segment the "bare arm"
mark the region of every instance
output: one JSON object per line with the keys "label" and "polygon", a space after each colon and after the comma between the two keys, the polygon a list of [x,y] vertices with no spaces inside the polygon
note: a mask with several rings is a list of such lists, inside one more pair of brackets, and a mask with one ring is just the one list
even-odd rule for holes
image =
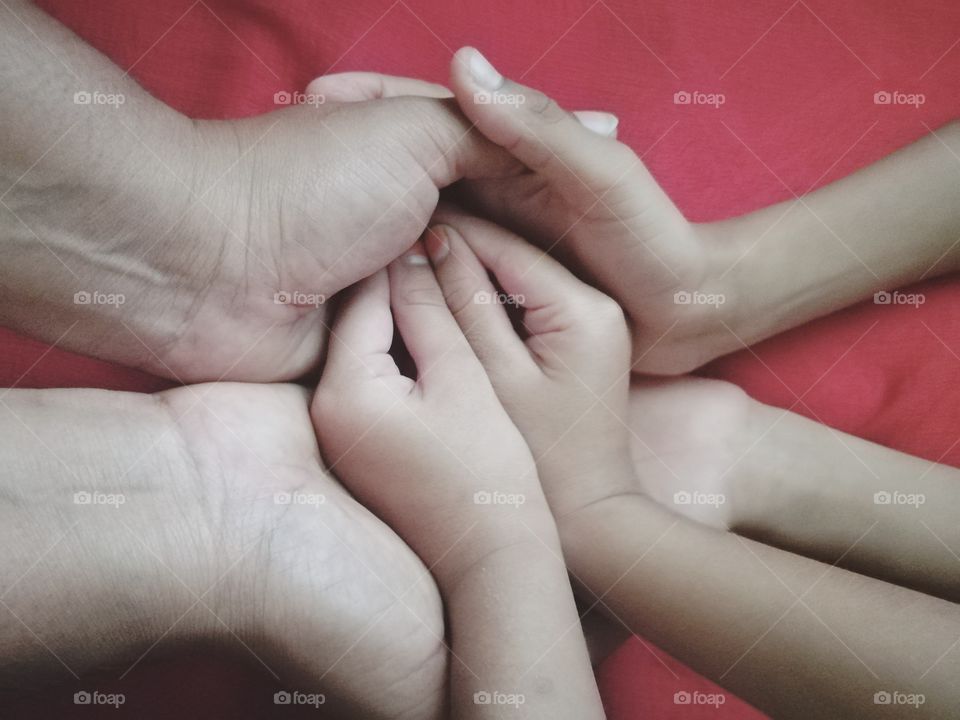
{"label": "bare arm", "polygon": [[0,681],[5,692],[18,692],[35,684],[81,677],[86,671],[111,663],[131,665],[169,628],[172,643],[201,635],[201,615],[191,614],[175,624],[188,594],[168,573],[173,572],[192,588],[203,584],[204,504],[191,499],[191,473],[164,413],[149,396],[77,390],[13,391],[3,392],[0,414],[0,537],[4,552],[0,568]]}
{"label": "bare arm", "polygon": [[[632,428],[623,421],[628,401],[629,349],[625,320],[617,305],[518,237],[477,219],[450,212],[449,253],[439,261],[439,275],[449,303],[477,348],[496,346],[498,351],[481,355],[496,390],[535,453],[540,477],[557,522],[570,573],[622,624],[652,640],[700,672],[778,718],[874,718],[887,693],[898,702],[891,714],[915,712],[899,701],[915,693],[924,694],[925,713],[947,716],[960,700],[954,684],[960,657],[955,651],[960,630],[960,608],[951,603],[704,526],[666,510],[643,493],[628,448]],[[634,416],[643,416],[671,442],[669,460],[697,452],[697,446],[684,447],[671,433],[669,407],[693,399],[664,396],[659,404],[634,394]],[[468,301],[474,294],[495,292],[484,271],[491,272],[508,297],[523,298],[525,338],[520,338],[501,306]],[[698,413],[704,434],[727,417],[715,411]],[[837,552],[854,553],[866,527]]]}
{"label": "bare arm", "polygon": [[960,501],[960,470],[918,458],[842,432],[790,412],[759,403],[737,387],[721,381],[690,377],[681,379],[634,381],[630,393],[631,456],[644,492],[665,506],[694,520],[806,556],[953,601],[960,599],[960,540],[954,512]]}
{"label": "bare arm", "polygon": [[960,528],[955,520],[960,501],[960,471],[952,467],[917,458],[835,430],[790,412],[754,403],[743,439],[749,449],[730,471],[732,478],[733,530],[760,541],[935,595],[955,602],[960,601]]}
{"label": "bare arm", "polygon": [[[452,66],[452,87],[464,112],[489,139],[504,147],[535,171],[507,182],[477,183],[471,188],[484,212],[575,264],[582,273],[622,305],[630,322],[634,344],[633,370],[644,374],[680,375],[715,358],[886,290],[958,270],[960,257],[960,124],[953,123],[868,167],[805,196],[722,222],[695,224],[686,220],[630,148],[616,140],[617,118],[602,113],[569,114],[543,94],[500,75],[473,49],[459,51]],[[476,102],[477,94],[502,93],[502,102]]]}
{"label": "bare arm", "polygon": [[[906,699],[922,694],[924,715],[949,717],[960,701],[954,680],[960,670],[960,654],[954,651],[960,631],[960,608],[951,603],[688,522],[640,495],[623,495],[590,506],[560,524],[565,552],[572,572],[615,618],[700,672],[777,718],[876,718],[880,709],[894,717],[914,717],[917,708]],[[880,708],[887,693],[900,704]]]}
{"label": "bare arm", "polygon": [[41,340],[187,382],[234,380],[272,382],[296,378],[317,368],[326,340],[326,299],[389,263],[417,240],[437,202],[440,188],[467,176],[498,176],[511,167],[509,159],[475,133],[452,101],[433,97],[379,97],[370,102],[327,102],[323,94],[297,95],[304,103],[275,101],[271,111],[250,119],[193,121],[146,93],[126,72],[25,0],[0,4],[0,252],[0,323]]}
{"label": "bare arm", "polygon": [[733,331],[716,335],[724,341],[715,348],[714,356],[740,349],[742,341],[751,344],[884,291],[890,292],[915,282],[956,271],[960,264],[960,125],[954,122],[850,176],[808,194],[731,220],[697,226],[708,246],[722,250],[714,271],[716,288],[730,299],[718,316]]}
{"label": "bare arm", "polygon": [[[160,338],[169,338],[184,319],[188,293],[173,303],[169,287],[188,287],[169,251],[178,245],[175,227],[189,207],[194,173],[191,154],[192,122],[149,95],[111,61],[26,0],[13,0],[0,7],[0,242],[4,257],[0,274],[0,322],[20,332],[88,354],[103,354],[131,365],[148,365],[152,355],[121,323],[160,352]],[[199,275],[212,270],[200,262],[193,271]]]}

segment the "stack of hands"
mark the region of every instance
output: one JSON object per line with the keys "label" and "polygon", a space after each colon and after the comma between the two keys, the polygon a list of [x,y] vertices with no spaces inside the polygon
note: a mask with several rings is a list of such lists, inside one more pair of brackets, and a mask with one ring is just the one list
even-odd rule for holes
{"label": "stack of hands", "polygon": [[[926,259],[953,270],[944,253],[955,210],[929,220],[930,188],[904,191],[903,206],[878,219],[872,205],[891,180],[877,166],[846,181],[842,211],[834,187],[806,201],[854,237],[875,238],[855,208],[868,207],[892,236],[923,213],[930,242],[907,253],[895,240],[865,243],[855,261],[801,208],[773,208],[723,223],[692,225],[671,203],[630,148],[616,140],[616,117],[598,112],[568,113],[543,94],[501,77],[478,52],[465,48],[452,61],[451,90],[419,81],[356,73],[319,78],[306,93],[324,100],[241,121],[188,121],[128,84],[123,113],[100,113],[89,129],[105,149],[92,165],[88,146],[55,143],[63,125],[12,121],[18,97],[4,120],[3,242],[15,248],[0,271],[6,325],[59,345],[176,379],[185,386],[151,396],[80,390],[4,392],[3,539],[27,560],[0,567],[6,621],[4,677],[50,677],[112,663],[135,667],[157,642],[238,642],[288,688],[325,694],[327,708],[355,717],[504,717],[505,705],[542,718],[603,718],[583,627],[640,633],[778,717],[872,717],[876,691],[923,692],[930,715],[955,707],[958,655],[947,648],[960,631],[956,567],[894,518],[874,529],[878,509],[866,500],[884,481],[865,473],[848,449],[916,482],[916,491],[957,497],[955,471],[897,454],[755,402],[734,386],[683,374],[727,353],[913,276]],[[108,64],[58,27],[46,29],[72,61],[108,75]],[[846,272],[816,275],[793,262],[816,246]],[[944,504],[923,510],[949,545],[960,538]],[[781,214],[785,231],[776,255],[750,252]],[[929,172],[947,174],[933,142],[887,164],[930,159]],[[124,305],[73,302],[75,292],[124,296]],[[77,495],[123,498],[122,507],[72,502]],[[316,389],[286,383],[323,366]],[[80,600],[87,609],[79,627],[62,618]],[[455,184],[457,205],[440,201],[441,190]],[[36,52],[27,36],[8,52]],[[857,275],[862,261],[889,271]],[[900,628],[876,630],[895,615]]]}

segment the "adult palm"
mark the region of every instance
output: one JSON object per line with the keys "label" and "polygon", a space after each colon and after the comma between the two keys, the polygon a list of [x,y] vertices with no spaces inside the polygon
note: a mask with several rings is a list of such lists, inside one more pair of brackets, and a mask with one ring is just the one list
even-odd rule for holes
{"label": "adult palm", "polygon": [[441,601],[429,571],[393,531],[355,501],[323,466],[309,415],[309,392],[298,386],[219,383],[174,389],[158,395],[195,472],[192,484],[210,527],[181,529],[192,536],[206,532],[218,542],[203,561],[212,590],[204,600],[220,619],[211,631],[236,637],[289,689],[326,694],[326,707],[347,717],[438,718],[445,708],[447,662]]}

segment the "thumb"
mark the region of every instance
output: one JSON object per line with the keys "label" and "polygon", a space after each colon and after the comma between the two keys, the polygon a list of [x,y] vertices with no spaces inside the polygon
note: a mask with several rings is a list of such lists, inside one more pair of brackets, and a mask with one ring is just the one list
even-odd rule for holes
{"label": "thumb", "polygon": [[482,179],[503,178],[518,175],[523,169],[516,159],[481,134],[461,111],[453,99],[405,96],[374,101],[369,104],[373,114],[375,105],[379,114],[377,118],[383,130],[383,137],[403,148],[439,189],[463,179]]}
{"label": "thumb", "polygon": [[630,189],[631,194],[651,192],[661,194],[661,190],[634,152],[626,145],[615,140],[618,119],[609,113],[591,112],[569,113],[544,94],[503,77],[477,49],[464,47],[454,55],[451,73],[451,86],[462,110],[485,136],[498,145],[507,149],[524,165],[538,174],[572,207],[584,212],[595,205],[598,199],[618,186]]}

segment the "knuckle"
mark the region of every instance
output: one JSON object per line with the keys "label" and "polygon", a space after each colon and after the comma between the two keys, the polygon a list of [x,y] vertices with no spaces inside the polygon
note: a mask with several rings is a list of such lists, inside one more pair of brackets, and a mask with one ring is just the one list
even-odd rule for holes
{"label": "knuckle", "polygon": [[473,305],[476,304],[476,299],[479,289],[475,282],[468,278],[457,278],[449,281],[444,290],[447,304],[454,316],[460,318],[464,313],[469,312]]}
{"label": "knuckle", "polygon": [[407,288],[402,291],[400,299],[402,304],[408,306],[435,307],[446,307],[446,302],[438,287],[434,286],[416,286]]}
{"label": "knuckle", "polygon": [[573,323],[588,337],[607,340],[621,334],[625,335],[628,331],[625,313],[617,301],[598,291],[592,291],[575,307]]}
{"label": "knuckle", "polygon": [[562,108],[550,97],[539,91],[532,90],[527,92],[527,106],[529,107],[531,114],[535,115],[541,122],[549,124],[556,124],[570,119],[569,114]]}
{"label": "knuckle", "polygon": [[610,149],[610,153],[605,163],[614,177],[623,178],[629,182],[637,182],[646,171],[642,162],[633,149],[624,143],[615,142]]}

